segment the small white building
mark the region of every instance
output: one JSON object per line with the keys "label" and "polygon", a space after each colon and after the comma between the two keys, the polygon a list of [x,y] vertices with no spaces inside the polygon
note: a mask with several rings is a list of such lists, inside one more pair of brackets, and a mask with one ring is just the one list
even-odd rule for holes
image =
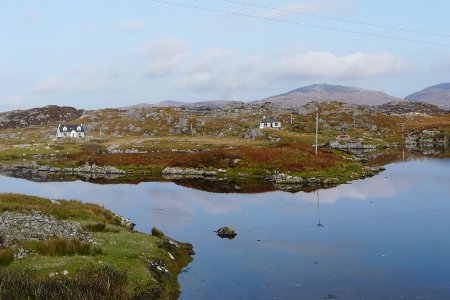
{"label": "small white building", "polygon": [[75,138],[84,138],[85,136],[85,132],[82,124],[78,125],[67,125],[59,124],[56,131],[56,138],[64,138],[68,137]]}
{"label": "small white building", "polygon": [[263,129],[264,128],[281,128],[281,122],[277,120],[273,117],[264,118],[266,117],[264,117],[262,121],[259,124],[259,128]]}
{"label": "small white building", "polygon": [[348,135],[339,135],[338,137],[337,135],[336,141],[340,142],[345,141],[351,141],[351,137]]}

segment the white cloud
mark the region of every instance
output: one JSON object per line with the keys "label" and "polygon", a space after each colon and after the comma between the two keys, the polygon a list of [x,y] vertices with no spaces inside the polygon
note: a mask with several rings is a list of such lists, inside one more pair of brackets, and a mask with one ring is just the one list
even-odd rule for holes
{"label": "white cloud", "polygon": [[184,42],[176,39],[161,39],[143,47],[141,51],[148,64],[145,74],[146,75],[151,77],[168,75],[179,69],[187,55],[188,54],[187,47]]}
{"label": "white cloud", "polygon": [[399,74],[407,70],[408,66],[405,60],[396,57],[388,53],[365,54],[359,52],[342,56],[337,56],[329,52],[306,52],[281,60],[277,67],[277,73],[284,77],[296,79],[327,79],[348,80],[362,78],[378,77],[383,76]]}
{"label": "white cloud", "polygon": [[233,90],[240,88],[244,80],[245,72],[239,72],[240,63],[235,53],[232,51],[226,49],[216,48],[211,48],[203,51],[195,61],[191,63],[183,77],[176,82],[176,86],[180,89],[184,89],[198,91],[217,91],[224,95],[231,95]]}
{"label": "white cloud", "polygon": [[254,56],[241,58],[233,52],[225,49],[207,49],[194,61],[184,74],[182,78],[176,81],[176,87],[195,91],[219,91],[223,94],[230,94],[237,90],[246,90],[250,88],[261,87],[278,84],[284,84],[288,81],[311,80],[325,81],[330,80],[353,80],[380,77],[399,74],[408,70],[409,66],[405,60],[388,53],[363,54],[359,52],[341,56],[328,52],[303,52],[275,60],[268,57]]}
{"label": "white cloud", "polygon": [[135,32],[144,29],[148,24],[147,22],[142,20],[136,19],[131,19],[123,21],[119,25],[119,30],[127,32]]}
{"label": "white cloud", "polygon": [[53,93],[58,91],[62,89],[62,85],[60,81],[57,77],[53,75],[49,75],[44,79],[37,84],[35,88],[35,91],[42,93]]}
{"label": "white cloud", "polygon": [[122,90],[123,86],[121,80],[126,72],[124,66],[120,64],[105,61],[100,64],[92,65],[85,65],[60,77],[50,75],[45,78],[36,84],[34,91],[41,93],[78,93],[101,92],[117,92]]}
{"label": "white cloud", "polygon": [[217,69],[217,68],[221,68],[231,63],[234,64],[236,57],[234,52],[226,49],[216,48],[208,48],[201,53],[199,57],[195,60],[190,68],[195,71],[206,71],[204,70],[213,71]]}

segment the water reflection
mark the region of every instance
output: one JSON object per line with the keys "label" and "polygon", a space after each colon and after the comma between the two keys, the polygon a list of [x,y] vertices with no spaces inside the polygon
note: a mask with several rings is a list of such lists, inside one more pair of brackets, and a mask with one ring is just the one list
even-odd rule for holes
{"label": "water reflection", "polygon": [[[374,177],[316,192],[287,193],[281,191],[251,194],[223,194],[207,192],[168,183],[157,182],[136,184],[102,185],[79,181],[38,183],[10,177],[0,177],[0,193],[22,193],[53,198],[74,199],[98,203],[135,221],[138,230],[148,231],[155,225],[173,238],[194,243],[196,255],[187,273],[183,273],[180,279],[183,299],[265,299],[269,298],[294,299],[321,299],[330,293],[341,299],[427,298],[436,299],[450,299],[450,240],[442,237],[448,236],[446,230],[450,225],[450,160],[423,160],[389,165],[386,171]],[[219,239],[213,231],[226,225],[237,230],[238,235],[234,240]]]}

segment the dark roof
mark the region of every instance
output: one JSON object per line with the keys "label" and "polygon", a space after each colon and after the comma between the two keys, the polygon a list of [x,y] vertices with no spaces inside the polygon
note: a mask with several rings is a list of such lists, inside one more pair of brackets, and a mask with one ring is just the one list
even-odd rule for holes
{"label": "dark roof", "polygon": [[[63,131],[63,127],[65,127],[67,128],[67,132],[73,132],[71,131],[80,132],[84,132],[84,128],[83,125],[75,125],[60,124],[58,128],[58,130],[59,128],[61,133]],[[81,128],[81,130],[77,130],[77,128],[80,126]]]}
{"label": "dark roof", "polygon": [[273,117],[268,117],[264,119],[263,119],[261,123],[270,123],[279,122]]}

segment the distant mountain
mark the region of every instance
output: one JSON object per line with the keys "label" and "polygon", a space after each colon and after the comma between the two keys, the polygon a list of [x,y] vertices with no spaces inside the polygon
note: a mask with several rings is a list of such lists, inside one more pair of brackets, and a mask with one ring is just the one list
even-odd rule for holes
{"label": "distant mountain", "polygon": [[130,106],[120,108],[122,109],[136,109],[140,108],[159,107],[198,107],[217,108],[221,108],[227,105],[234,103],[243,103],[239,101],[229,100],[219,100],[203,101],[190,103],[189,102],[167,100],[153,104],[145,103],[138,104]]}
{"label": "distant mountain", "polygon": [[336,85],[322,84],[315,84],[308,86],[302,87],[280,95],[270,97],[259,101],[255,101],[256,103],[267,102],[271,102],[280,106],[296,108],[305,105],[306,103],[315,101],[320,102],[327,102],[334,101],[354,104],[379,105],[390,102],[395,101],[400,99],[379,91],[373,91],[359,88]]}
{"label": "distant mountain", "polygon": [[407,100],[415,102],[423,102],[430,103],[442,108],[446,109],[450,109],[450,83],[442,83],[437,85],[426,88],[418,92],[412,94],[406,97]]}

